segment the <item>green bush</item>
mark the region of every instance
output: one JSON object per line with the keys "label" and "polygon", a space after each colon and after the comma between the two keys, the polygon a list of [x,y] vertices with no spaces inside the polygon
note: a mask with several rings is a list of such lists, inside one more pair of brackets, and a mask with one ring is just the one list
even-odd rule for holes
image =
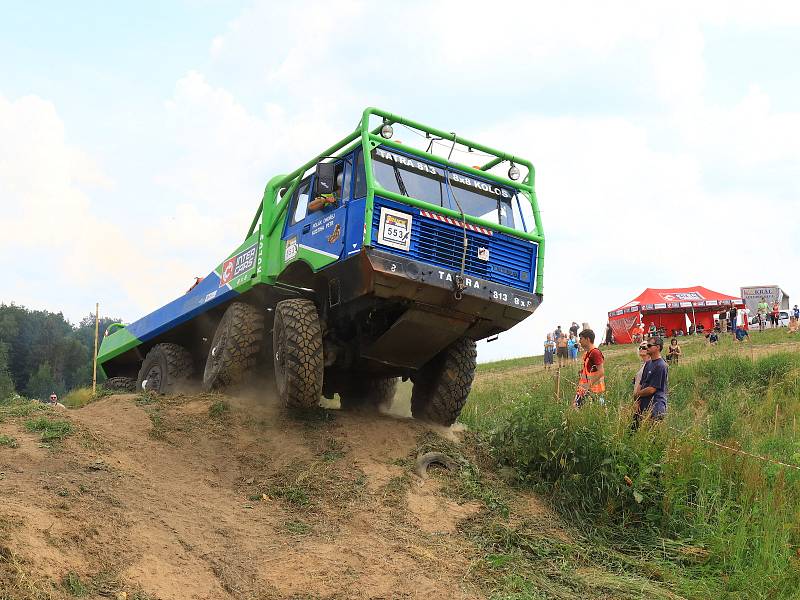
{"label": "green bush", "polygon": [[46,443],[56,441],[61,441],[66,437],[72,433],[72,426],[69,421],[50,419],[42,417],[28,420],[24,423],[27,431],[40,433],[42,442]]}
{"label": "green bush", "polygon": [[[685,572],[714,577],[723,592],[751,593],[758,597],[787,597],[791,590],[800,589],[800,571],[795,563],[800,541],[800,473],[724,450],[702,439],[707,436],[732,447],[775,455],[791,462],[800,457],[800,448],[794,440],[794,423],[789,417],[800,409],[796,380],[800,361],[794,354],[777,354],[754,361],[734,355],[719,356],[670,369],[670,412],[665,423],[645,426],[634,432],[630,427],[630,375],[635,364],[619,365],[609,370],[606,406],[589,405],[578,411],[568,407],[569,388],[557,403],[551,385],[522,389],[517,382],[517,395],[501,420],[486,420],[492,430],[492,445],[500,462],[515,468],[525,483],[546,487],[553,496],[555,506],[589,530],[600,531],[628,547],[648,547],[679,563],[685,558],[667,548],[696,547],[708,553],[707,560]],[[513,384],[505,384],[504,393],[512,396]],[[476,411],[472,426],[482,425]],[[782,420],[773,418],[776,403]]]}
{"label": "green bush", "polygon": [[91,387],[81,387],[83,388],[78,388],[71,391],[64,397],[63,404],[68,408],[81,408],[94,400]]}

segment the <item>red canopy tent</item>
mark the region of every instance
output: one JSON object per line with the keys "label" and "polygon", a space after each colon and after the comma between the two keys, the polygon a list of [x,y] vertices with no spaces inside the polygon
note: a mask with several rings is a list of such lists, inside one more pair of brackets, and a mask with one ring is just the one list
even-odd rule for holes
{"label": "red canopy tent", "polygon": [[686,316],[694,325],[702,325],[705,330],[713,329],[715,315],[733,305],[743,309],[744,304],[741,298],[718,293],[701,286],[686,288],[660,289],[647,288],[636,298],[608,314],[615,341],[619,343],[632,343],[631,330],[641,323],[646,330],[652,322],[656,327],[663,328],[668,336],[674,331],[686,332]]}

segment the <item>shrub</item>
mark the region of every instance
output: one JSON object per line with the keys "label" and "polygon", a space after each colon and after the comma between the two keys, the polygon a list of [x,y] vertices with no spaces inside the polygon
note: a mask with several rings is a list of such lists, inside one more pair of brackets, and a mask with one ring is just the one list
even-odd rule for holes
{"label": "shrub", "polygon": [[41,416],[40,418],[27,420],[25,423],[26,430],[32,432],[40,432],[42,442],[61,441],[66,437],[72,433],[72,426],[69,421],[49,419]]}
{"label": "shrub", "polygon": [[95,399],[92,393],[92,389],[89,387],[81,387],[83,388],[78,388],[71,391],[64,397],[63,404],[68,408],[80,408],[91,402]]}
{"label": "shrub", "polygon": [[[709,552],[701,571],[718,578],[727,592],[753,592],[758,596],[783,597],[800,584],[800,572],[793,566],[800,543],[800,473],[721,449],[702,439],[706,436],[730,445],[774,454],[786,460],[799,456],[791,419],[774,422],[771,416],[777,403],[783,415],[796,414],[800,401],[796,392],[799,357],[780,353],[756,360],[727,355],[684,365],[670,371],[670,412],[665,423],[631,431],[629,375],[633,365],[610,371],[606,406],[589,405],[577,411],[556,400],[549,384],[532,390],[520,388],[503,419],[491,422],[493,447],[499,461],[514,467],[525,482],[548,488],[556,506],[586,528],[639,547],[647,546],[669,555],[669,548],[690,545]],[[683,560],[679,554],[672,553],[675,560]],[[677,541],[664,546],[664,539]]]}

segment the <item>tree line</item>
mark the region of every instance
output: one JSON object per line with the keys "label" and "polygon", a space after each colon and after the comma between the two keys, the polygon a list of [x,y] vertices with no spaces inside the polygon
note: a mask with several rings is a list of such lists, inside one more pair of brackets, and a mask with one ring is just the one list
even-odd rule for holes
{"label": "tree line", "polygon": [[[95,314],[89,314],[76,325],[72,324],[60,313],[27,309],[13,304],[0,304],[0,402],[17,393],[30,398],[44,399],[54,392],[61,396],[70,390],[91,384],[95,325]],[[100,318],[99,330],[101,337],[109,324],[121,321],[114,318]],[[102,373],[98,370],[98,381],[102,380]]]}

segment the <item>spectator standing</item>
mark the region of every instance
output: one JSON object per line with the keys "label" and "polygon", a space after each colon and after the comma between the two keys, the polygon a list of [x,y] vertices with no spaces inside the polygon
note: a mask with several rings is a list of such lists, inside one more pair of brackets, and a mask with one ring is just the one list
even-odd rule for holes
{"label": "spectator standing", "polygon": [[642,337],[644,332],[641,323],[636,323],[631,330],[631,335],[633,343],[642,343]]}
{"label": "spectator standing", "polygon": [[647,351],[651,361],[645,363],[639,389],[634,398],[639,401],[639,411],[634,420],[634,428],[638,427],[642,419],[648,415],[653,421],[661,421],[666,416],[668,399],[668,366],[661,356],[663,348],[663,340],[658,337],[651,337],[647,343]]}
{"label": "spectator standing", "polygon": [[544,344],[544,361],[545,369],[549,369],[552,368],[554,355],[555,353],[556,347],[555,343],[552,338],[552,334],[547,334],[547,338]]}
{"label": "spectator standing", "polygon": [[655,336],[657,331],[656,327],[654,322],[651,321],[651,323],[648,329],[648,335],[651,336]]}
{"label": "spectator standing", "polygon": [[560,336],[556,340],[556,346],[558,362],[558,367],[559,369],[566,364],[568,357],[568,340],[566,335],[564,332],[560,332]]}
{"label": "spectator standing", "polygon": [[637,428],[641,417],[640,403],[637,396],[638,393],[641,388],[641,381],[646,363],[650,360],[650,357],[647,350],[647,341],[642,341],[638,347],[638,354],[641,361],[640,367],[635,376],[633,381],[634,385],[633,389],[634,399],[634,418],[633,429]]}
{"label": "spectator standing", "polygon": [[671,339],[670,345],[668,349],[667,361],[670,363],[678,364],[680,358],[682,354],[682,351],[679,345],[676,336]]}
{"label": "spectator standing", "polygon": [[719,326],[720,334],[723,334],[727,332],[727,312],[723,311],[719,313]]}
{"label": "spectator standing", "polygon": [[793,310],[792,308],[792,313],[795,318],[796,319],[800,319],[800,307],[799,309],[798,305],[794,305]]}
{"label": "spectator standing", "polygon": [[571,337],[573,337],[577,338],[579,328],[578,324],[574,321],[573,320],[572,324],[569,329],[569,333]]}
{"label": "spectator standing", "polygon": [[600,404],[604,404],[605,383],[604,370],[604,357],[601,351],[594,345],[595,335],[591,329],[585,329],[579,333],[579,342],[581,347],[585,352],[583,359],[583,366],[580,372],[579,383],[576,390],[574,405],[578,408],[582,406],[588,394],[596,395]]}
{"label": "spectator standing", "polygon": [[729,310],[729,320],[731,333],[735,335],[737,324],[737,317],[738,313],[737,309],[735,305],[731,305],[731,307]]}
{"label": "spectator standing", "polygon": [[577,362],[577,357],[579,345],[577,336],[571,334],[568,341],[568,345],[569,357],[571,362]]}
{"label": "spectator standing", "polygon": [[612,344],[613,342],[613,331],[611,326],[608,322],[607,325],[605,335],[605,344],[608,346]]}
{"label": "spectator standing", "polygon": [[560,337],[562,333],[562,329],[560,325],[559,325],[553,333],[553,339],[556,343]]}
{"label": "spectator standing", "polygon": [[761,297],[760,301],[757,306],[757,313],[759,320],[759,331],[764,331],[767,315],[769,308],[765,298]]}
{"label": "spectator standing", "polygon": [[772,313],[773,327],[780,327],[780,306],[777,300],[773,304],[772,309]]}

